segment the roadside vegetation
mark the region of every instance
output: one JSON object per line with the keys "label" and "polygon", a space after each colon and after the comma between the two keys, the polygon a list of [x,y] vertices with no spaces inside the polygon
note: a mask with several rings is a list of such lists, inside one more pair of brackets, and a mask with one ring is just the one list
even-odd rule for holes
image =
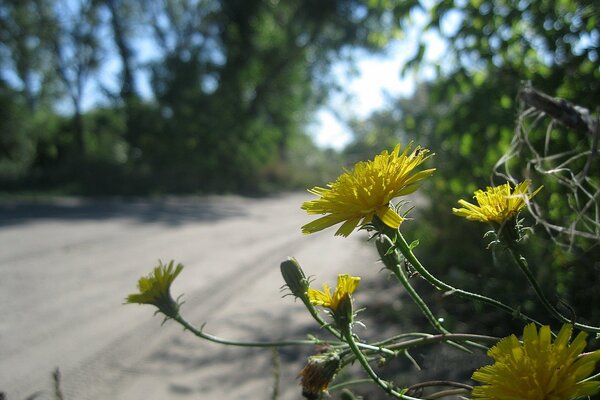
{"label": "roadside vegetation", "polygon": [[[521,251],[532,269],[532,278],[553,297],[547,299],[559,314],[578,321],[600,323],[600,162],[598,158],[600,90],[600,2],[584,0],[361,1],[181,0],[142,3],[128,0],[76,1],[24,0],[5,2],[0,11],[0,190],[3,194],[32,193],[147,195],[169,193],[233,193],[254,194],[327,185],[346,167],[413,141],[436,154],[431,161],[436,170],[419,192],[428,201],[401,228],[407,236],[421,238],[418,249],[422,263],[465,290],[474,290],[520,306],[518,311],[549,324],[548,307],[534,299],[530,282],[506,265],[513,263],[511,255],[495,249],[480,251],[490,243],[484,224],[476,226],[450,212],[460,198],[470,202],[477,189],[529,181],[538,192],[523,222],[534,230]],[[400,73],[414,75],[420,81],[411,97],[391,98],[387,106],[366,117],[346,121],[353,134],[353,141],[340,152],[318,148],[307,135],[316,112],[335,93],[345,92],[331,68],[336,62],[353,62],[355,51],[382,52],[414,26],[415,19],[422,21],[419,48]],[[447,329],[476,331],[499,337],[524,331],[523,321],[500,310],[475,308],[461,299],[435,297],[439,289],[419,279],[414,285],[426,298],[438,299],[429,304],[432,315],[443,316]],[[406,307],[390,314],[380,323],[428,326],[419,309]],[[435,34],[446,43],[442,54],[433,54],[427,34]],[[588,339],[588,348],[598,348],[598,337]],[[117,68],[116,80],[104,79],[111,69]]]}

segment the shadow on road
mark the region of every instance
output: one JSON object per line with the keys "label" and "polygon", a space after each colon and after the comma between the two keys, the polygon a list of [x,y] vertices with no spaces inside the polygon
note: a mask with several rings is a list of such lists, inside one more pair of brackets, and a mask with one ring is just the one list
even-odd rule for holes
{"label": "shadow on road", "polygon": [[142,223],[162,223],[168,225],[177,225],[188,222],[199,221],[205,221],[209,222],[227,218],[242,216],[246,213],[241,203],[244,199],[233,197],[170,197],[158,199],[136,199],[132,200],[112,199],[93,199],[65,198],[34,201],[6,201],[0,202],[0,226],[12,225],[26,223],[33,220],[82,220],[93,221],[114,218],[127,218]]}

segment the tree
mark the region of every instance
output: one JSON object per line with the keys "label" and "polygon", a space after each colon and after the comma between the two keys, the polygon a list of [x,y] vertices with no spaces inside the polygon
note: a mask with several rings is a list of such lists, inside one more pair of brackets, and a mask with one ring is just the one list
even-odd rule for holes
{"label": "tree", "polygon": [[[518,95],[525,82],[553,96],[560,96],[595,111],[600,98],[599,4],[587,1],[462,1],[442,0],[431,6],[428,27],[446,39],[447,49],[440,57],[435,78],[423,83],[412,98],[395,100],[381,122],[374,116],[364,123],[371,131],[392,132],[390,138],[414,137],[416,141],[434,151],[437,170],[427,194],[430,198],[429,207],[422,217],[433,224],[415,224],[420,236],[431,239],[419,247],[431,265],[436,265],[484,291],[521,295],[527,289],[510,277],[511,269],[497,268],[495,272],[513,286],[497,287],[494,280],[483,282],[477,278],[480,269],[491,262],[478,251],[485,226],[479,230],[453,216],[450,211],[459,198],[469,199],[475,189],[506,182],[505,177],[493,174],[496,164],[509,149],[515,133],[522,121],[516,119],[521,110]],[[590,293],[581,293],[573,276],[585,277],[588,282],[597,278],[593,273],[599,250],[597,240],[581,238],[572,243],[571,252],[565,254],[554,233],[528,242],[529,259],[544,283],[577,308],[589,301]],[[569,217],[568,202],[573,200],[570,189],[557,184],[549,174],[535,174],[535,170],[527,168],[527,154],[522,151],[508,163],[516,179],[534,178],[536,186],[546,186],[535,200],[544,205],[548,214]],[[593,136],[538,121],[538,125],[527,123],[529,145],[543,149],[545,145],[553,152],[566,153],[592,148]],[[427,43],[422,44],[405,71],[432,66],[426,61]],[[600,166],[596,160],[592,167],[596,177],[586,176],[592,187],[599,187],[598,176]],[[573,164],[574,174],[585,167],[585,157]],[[359,133],[353,149],[364,147],[364,134]],[[507,260],[497,257],[496,262],[503,265]]]}
{"label": "tree", "polygon": [[0,64],[3,70],[3,79],[17,85],[29,111],[34,112],[47,97],[52,81],[55,76],[51,67],[51,54],[47,45],[52,31],[52,25],[46,23],[52,6],[49,1],[22,0],[24,1],[7,1],[0,10]]}
{"label": "tree", "polygon": [[386,7],[366,2],[328,1],[324,2],[300,1],[281,2],[255,1],[190,1],[169,1],[148,10],[150,25],[164,55],[153,67],[153,87],[160,107],[168,116],[165,128],[173,145],[167,153],[163,147],[145,148],[141,152],[165,165],[192,159],[194,154],[202,153],[196,168],[204,185],[228,191],[240,185],[249,191],[265,165],[285,159],[290,138],[301,132],[315,107],[325,98],[332,81],[324,77],[333,61],[338,59],[348,47],[362,47],[377,50],[398,31],[392,19],[404,9],[394,3]]}
{"label": "tree", "polygon": [[[66,3],[48,0],[26,0],[1,11],[0,20],[11,26],[1,32],[7,43],[0,51],[3,65],[15,69],[17,64],[26,66],[14,74],[20,78],[6,82],[11,89],[25,88],[28,97],[33,98],[41,76],[54,83],[40,88],[58,87],[63,91],[51,97],[53,113],[64,112],[66,98],[72,112],[72,139],[65,138],[64,127],[46,137],[48,146],[70,157],[56,157],[57,165],[43,164],[47,172],[65,162],[90,163],[99,158],[106,160],[109,137],[114,139],[114,161],[123,159],[121,150],[126,149],[126,162],[118,161],[133,177],[143,176],[158,186],[157,190],[258,191],[262,180],[269,185],[287,182],[282,172],[290,158],[290,147],[305,130],[314,110],[338,84],[329,69],[333,62],[350,58],[354,47],[377,51],[400,32],[396,21],[407,14],[418,2],[347,0],[308,1],[234,0],[167,0],[140,4],[127,0],[79,0]],[[106,80],[107,60],[120,60],[119,94],[103,93],[116,100],[110,110],[94,113],[86,99],[93,97],[98,106],[103,97],[90,94],[91,84]],[[106,134],[106,140],[95,138],[86,123],[111,112],[115,114],[110,127],[123,127],[118,118],[125,120],[124,133]],[[151,77],[151,98],[142,98],[139,69],[147,67]],[[149,65],[143,65],[138,46],[151,42],[156,53]],[[95,146],[101,142],[102,157],[97,157]],[[23,28],[11,23],[11,19],[19,20]],[[36,46],[23,46],[29,41]]]}
{"label": "tree", "polygon": [[76,148],[80,155],[85,155],[86,150],[85,143],[82,108],[86,87],[92,75],[99,66],[101,46],[98,37],[99,19],[97,2],[90,0],[80,0],[59,6],[55,5],[53,14],[46,23],[51,24],[55,29],[51,37],[51,45],[54,52],[54,64],[60,79],[64,86],[73,107],[73,131]]}

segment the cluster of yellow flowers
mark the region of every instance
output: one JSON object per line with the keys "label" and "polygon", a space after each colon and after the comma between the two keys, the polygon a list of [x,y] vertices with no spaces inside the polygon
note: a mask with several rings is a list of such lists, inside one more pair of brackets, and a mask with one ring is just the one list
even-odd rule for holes
{"label": "cluster of yellow flowers", "polygon": [[[473,379],[484,384],[471,391],[474,398],[494,400],[568,400],[594,394],[600,390],[600,381],[585,380],[593,373],[596,363],[600,358],[600,350],[584,356],[580,355],[586,346],[585,333],[581,332],[569,346],[573,326],[565,324],[552,344],[550,326],[543,326],[538,333],[534,324],[525,327],[522,345],[513,334],[502,340],[487,353],[496,361],[493,365],[483,367],[473,374]],[[436,170],[430,169],[419,172],[413,170],[428,159],[428,150],[418,147],[411,152],[409,145],[401,154],[399,145],[390,153],[384,151],[371,161],[357,163],[353,169],[344,173],[326,188],[316,187],[308,191],[320,199],[306,202],[301,207],[310,214],[325,214],[318,219],[302,227],[303,233],[312,233],[343,222],[336,235],[348,236],[359,224],[369,223],[376,216],[389,227],[397,229],[404,219],[393,210],[391,202],[394,198],[414,192],[424,178],[429,177]],[[510,183],[475,191],[474,195],[477,205],[461,200],[457,201],[462,208],[452,208],[454,214],[471,220],[500,225],[516,218],[518,214],[541,189],[530,192],[531,181],[527,180],[512,188]],[[309,288],[308,295],[312,304],[326,307],[335,312],[341,298],[351,295],[357,287],[360,278],[340,275],[333,296],[325,283],[322,291]]]}
{"label": "cluster of yellow flowers", "polygon": [[[391,201],[395,198],[412,193],[419,188],[421,181],[434,173],[435,169],[428,169],[418,172],[413,171],[431,156],[428,149],[417,147],[410,153],[410,145],[401,153],[398,144],[391,153],[385,151],[378,155],[371,161],[357,163],[352,170],[345,172],[326,188],[314,187],[308,191],[320,198],[303,203],[302,208],[309,214],[322,214],[325,215],[303,226],[302,231],[307,234],[316,232],[343,222],[336,235],[348,236],[360,223],[369,223],[376,215],[389,227],[397,229],[404,219],[390,207]],[[530,180],[517,184],[513,190],[509,183],[494,187],[487,187],[486,191],[478,190],[474,193],[478,206],[461,199],[457,202],[464,208],[452,208],[454,214],[471,220],[499,224],[515,217],[542,188],[542,186],[529,195]]]}
{"label": "cluster of yellow flowers", "polygon": [[[600,356],[600,350],[582,355],[586,345],[586,334],[582,332],[569,344],[573,328],[568,324],[564,324],[553,343],[550,326],[542,326],[538,331],[534,323],[525,327],[521,343],[514,335],[504,338],[489,350],[488,354],[495,362],[474,372],[472,379],[483,384],[474,388],[471,395],[475,398],[494,400],[568,400],[597,393],[600,389],[600,382],[590,377]],[[414,170],[432,156],[427,149],[409,146],[402,151],[399,145],[391,152],[384,151],[371,161],[361,162],[345,172],[326,188],[318,187],[308,190],[319,198],[302,204],[302,208],[309,214],[318,214],[323,216],[301,227],[304,233],[310,234],[341,223],[336,235],[349,236],[357,226],[370,223],[376,219],[396,231],[405,219],[395,211],[391,200],[414,192],[424,179],[432,175],[435,169],[428,169],[418,172]],[[458,202],[461,207],[451,209],[455,215],[471,220],[489,223],[496,226],[515,220],[519,213],[542,188],[530,192],[531,182],[527,180],[512,187],[510,183],[475,191],[476,205],[463,200]],[[303,296],[306,303],[327,308],[338,322],[342,321],[349,327],[352,319],[351,295],[356,291],[361,278],[344,274],[339,276],[334,292],[325,283],[322,290],[313,289],[295,261],[291,259],[285,262],[284,277],[295,297]],[[171,284],[183,268],[180,264],[176,266],[172,263],[157,266],[149,276],[141,278],[138,283],[139,292],[128,296],[127,303],[153,304],[169,318],[178,318],[179,304],[172,299],[169,292]],[[303,387],[308,395],[316,395],[326,390],[329,383],[340,367],[340,361],[337,354],[313,356],[301,374]]]}

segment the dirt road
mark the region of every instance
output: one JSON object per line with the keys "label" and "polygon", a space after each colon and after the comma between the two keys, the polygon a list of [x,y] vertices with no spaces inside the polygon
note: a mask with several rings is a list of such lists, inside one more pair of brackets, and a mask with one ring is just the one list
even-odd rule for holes
{"label": "dirt road", "polygon": [[290,194],[264,199],[252,199],[229,196],[130,201],[65,199],[36,203],[0,203],[0,389],[8,400],[22,400],[40,391],[38,399],[53,399],[51,372],[58,366],[62,374],[61,385],[65,400],[107,399],[116,400],[211,399],[270,399],[277,381],[272,362],[279,358],[279,399],[301,399],[296,376],[311,348],[284,348],[276,358],[270,350],[250,350],[219,346],[199,340],[170,321],[161,327],[161,320],[150,306],[122,305],[124,297],[135,290],[137,279],[151,270],[159,260],[182,262],[185,268],[173,287],[173,294],[184,294],[182,313],[189,321],[199,326],[204,323],[207,332],[235,339],[262,339],[305,338],[307,333],[325,334],[317,330],[301,306],[290,297],[282,298],[279,262],[289,256],[295,256],[319,286],[324,279],[333,284],[338,273],[347,272],[367,277],[377,275],[376,258],[371,249],[360,244],[359,235],[345,239],[333,237],[334,230],[308,236],[300,234],[300,226],[310,220],[298,207],[308,197],[303,194]]}

